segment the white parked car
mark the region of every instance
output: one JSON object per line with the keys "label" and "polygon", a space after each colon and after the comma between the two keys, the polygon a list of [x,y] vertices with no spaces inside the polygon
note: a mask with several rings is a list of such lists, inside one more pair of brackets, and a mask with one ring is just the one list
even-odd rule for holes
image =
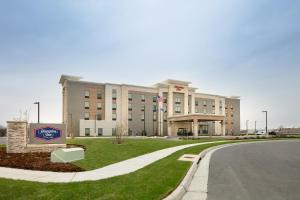
{"label": "white parked car", "polygon": [[266,133],[266,131],[258,131],[257,130],[256,135],[265,135]]}

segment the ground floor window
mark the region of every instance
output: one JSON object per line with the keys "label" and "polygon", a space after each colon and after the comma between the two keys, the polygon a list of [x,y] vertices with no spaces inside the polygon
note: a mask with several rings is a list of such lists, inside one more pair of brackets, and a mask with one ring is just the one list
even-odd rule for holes
{"label": "ground floor window", "polygon": [[128,135],[131,136],[132,136],[133,131],[129,128],[128,131]]}
{"label": "ground floor window", "polygon": [[98,128],[98,136],[102,136],[103,134],[103,128]]}
{"label": "ground floor window", "polygon": [[85,136],[90,136],[90,128],[85,128]]}
{"label": "ground floor window", "polygon": [[112,128],[112,136],[115,136],[116,134],[116,128]]}

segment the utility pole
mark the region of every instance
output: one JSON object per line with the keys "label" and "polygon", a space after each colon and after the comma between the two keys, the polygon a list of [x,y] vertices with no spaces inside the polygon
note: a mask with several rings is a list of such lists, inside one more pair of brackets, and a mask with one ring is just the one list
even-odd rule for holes
{"label": "utility pole", "polygon": [[266,134],[268,137],[268,111],[261,111],[266,114]]}
{"label": "utility pole", "polygon": [[256,128],[257,130],[256,126],[257,122],[255,119],[255,132],[254,132],[256,135]]}
{"label": "utility pole", "polygon": [[38,105],[38,123],[40,123],[40,102],[34,102],[34,104]]}

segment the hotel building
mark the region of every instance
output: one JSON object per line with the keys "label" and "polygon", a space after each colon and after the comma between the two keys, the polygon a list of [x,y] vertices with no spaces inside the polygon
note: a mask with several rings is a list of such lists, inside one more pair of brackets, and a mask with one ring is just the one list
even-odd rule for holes
{"label": "hotel building", "polygon": [[206,135],[236,135],[240,133],[240,99],[237,97],[228,97],[216,95],[200,93],[196,92],[197,88],[190,87],[190,82],[174,80],[167,80],[149,87],[122,84],[102,83],[98,83],[82,81],[80,77],[62,75],[60,79],[60,84],[62,85],[63,107],[63,123],[67,124],[67,131],[69,136],[112,136],[116,134],[116,128],[121,126],[127,130],[126,134],[130,136],[138,136],[142,135],[151,136],[164,136],[191,135],[195,136]]}

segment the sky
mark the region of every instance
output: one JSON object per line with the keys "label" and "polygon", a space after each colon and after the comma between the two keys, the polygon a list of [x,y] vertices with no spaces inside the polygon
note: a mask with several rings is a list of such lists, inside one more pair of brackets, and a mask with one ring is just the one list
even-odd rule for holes
{"label": "sky", "polygon": [[61,74],[81,76],[87,81],[121,83],[149,86],[166,79],[175,79],[193,82],[192,86],[197,87],[199,92],[218,94],[228,96],[241,96],[241,128],[245,128],[247,119],[249,121],[249,129],[253,128],[256,119],[258,129],[265,126],[263,110],[269,110],[269,128],[286,127],[300,127],[300,89],[299,85],[300,71],[300,1],[292,0],[228,0],[224,1],[210,0],[153,0],[149,1],[133,0],[84,0],[40,0],[0,0],[0,124],[6,126],[6,121],[19,118],[21,113],[28,112],[29,121],[35,122],[37,118],[37,109],[33,102],[41,101],[41,122],[62,122],[62,91],[58,82]]}

